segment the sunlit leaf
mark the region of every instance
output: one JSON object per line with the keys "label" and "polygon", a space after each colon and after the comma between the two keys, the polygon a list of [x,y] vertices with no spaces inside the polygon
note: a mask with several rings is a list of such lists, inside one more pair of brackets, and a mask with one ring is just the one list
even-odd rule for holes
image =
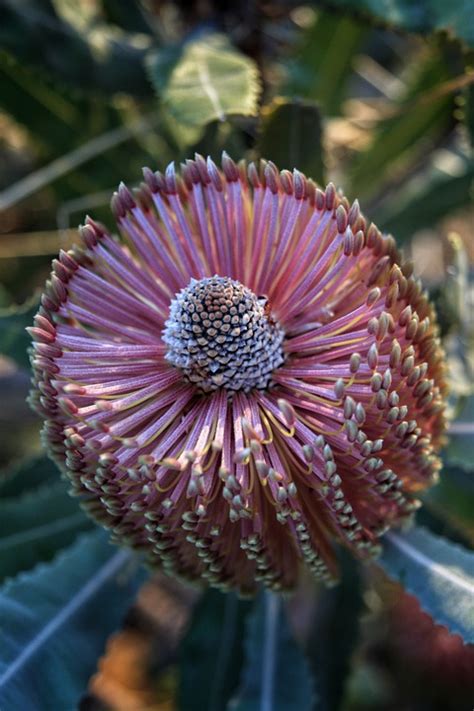
{"label": "sunlit leaf", "polygon": [[211,589],[203,597],[196,607],[190,628],[181,645],[180,664],[180,681],[178,693],[178,708],[188,711],[218,711],[225,708],[238,683],[243,657],[243,639],[245,618],[251,606],[250,602],[241,600],[233,593],[223,594]]}
{"label": "sunlit leaf", "polygon": [[281,168],[291,169],[296,168],[320,184],[324,184],[324,161],[321,137],[322,129],[320,112],[315,102],[278,98],[263,110],[261,127],[257,145],[257,149],[261,157],[274,162]]}
{"label": "sunlit leaf", "polygon": [[234,115],[252,116],[257,114],[260,85],[257,67],[253,61],[233,47],[226,36],[216,33],[199,36],[189,41],[173,53],[168,52],[164,61],[159,54],[150,60],[149,69],[156,88],[163,103],[169,113],[178,123],[188,127],[201,127],[215,119],[223,121],[229,116]]}
{"label": "sunlit leaf", "polygon": [[271,593],[265,593],[257,600],[254,611],[248,616],[245,645],[245,661],[242,673],[240,687],[235,697],[228,706],[229,711],[260,711],[264,709],[275,711],[310,711],[313,707],[315,695],[308,664],[302,651],[293,638],[279,598]]}
{"label": "sunlit leaf", "polygon": [[77,500],[67,494],[68,485],[59,479],[53,483],[47,483],[20,496],[0,499],[0,580],[7,576],[12,576],[23,570],[31,568],[40,561],[50,560],[57,551],[73,542],[79,532],[87,530],[94,525],[80,509]]}
{"label": "sunlit leaf", "polygon": [[131,554],[111,547],[107,542],[107,534],[99,530],[82,536],[73,546],[60,554],[51,564],[41,564],[29,573],[23,573],[0,588],[0,706],[4,709],[77,709],[78,700],[95,668],[97,659],[102,652],[107,638],[120,624],[127,609],[131,604],[144,575],[131,561]]}
{"label": "sunlit leaf", "polygon": [[379,563],[390,577],[402,583],[406,590],[417,597],[423,610],[429,614],[436,623],[446,626],[450,632],[460,634],[465,642],[474,643],[474,553],[463,548],[422,528],[418,527],[406,533],[389,533],[384,537],[382,554]]}

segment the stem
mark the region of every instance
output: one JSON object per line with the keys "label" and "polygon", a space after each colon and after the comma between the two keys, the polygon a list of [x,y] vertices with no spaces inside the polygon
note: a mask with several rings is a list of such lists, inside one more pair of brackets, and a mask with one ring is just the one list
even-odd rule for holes
{"label": "stem", "polygon": [[280,608],[280,597],[270,592],[265,592],[265,619],[262,672],[261,703],[261,711],[272,711],[274,706],[274,684],[275,670],[277,658],[277,637],[278,623]]}

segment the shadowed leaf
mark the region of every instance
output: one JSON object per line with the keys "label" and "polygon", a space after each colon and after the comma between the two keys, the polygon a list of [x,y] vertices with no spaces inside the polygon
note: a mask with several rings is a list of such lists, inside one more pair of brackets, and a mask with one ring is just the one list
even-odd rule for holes
{"label": "shadowed leaf", "polygon": [[324,163],[321,136],[322,129],[319,109],[314,102],[281,98],[277,98],[263,110],[260,134],[257,144],[257,150],[263,158],[274,161],[280,168],[292,169],[296,168],[320,184],[324,184]]}
{"label": "shadowed leaf", "polygon": [[0,354],[5,355],[13,359],[19,366],[27,368],[29,364],[27,349],[31,343],[31,338],[25,330],[27,326],[32,325],[33,318],[38,309],[38,303],[35,297],[33,300],[28,302],[21,306],[4,309],[0,309]]}
{"label": "shadowed leaf", "polygon": [[141,570],[131,568],[131,553],[112,548],[107,542],[107,534],[98,530],[93,533],[82,536],[74,545],[62,553],[50,564],[41,564],[29,573],[24,573],[4,585],[0,590],[0,615],[2,622],[0,633],[0,704],[3,709],[70,709],[75,708],[109,636],[120,624],[144,576]]}
{"label": "shadowed leaf", "polygon": [[94,525],[80,509],[76,500],[67,494],[67,484],[59,479],[53,483],[47,483],[40,487],[17,497],[0,499],[1,534],[0,539],[0,580],[7,576],[12,576],[23,570],[31,568],[40,561],[50,560],[57,551],[72,543],[79,532],[86,530]]}
{"label": "shadowed leaf", "polygon": [[188,711],[206,709],[206,711],[218,711],[225,708],[238,683],[243,656],[244,621],[252,603],[241,600],[233,593],[223,594],[214,590],[208,590],[196,607],[190,628],[181,646],[180,673],[180,682],[178,694],[178,708]]}
{"label": "shadowed leaf", "polygon": [[313,708],[314,698],[314,690],[308,664],[301,649],[293,638],[279,598],[271,593],[266,593],[257,600],[254,609],[247,619],[245,647],[245,659],[239,691],[228,707],[229,711],[309,711]]}
{"label": "shadowed leaf", "polygon": [[361,584],[358,564],[347,551],[340,551],[341,580],[337,586],[330,589],[322,589],[317,599],[315,615],[308,641],[306,651],[313,675],[318,699],[317,711],[337,711],[340,707],[345,689],[345,681],[348,677],[351,659],[358,640],[360,615],[363,606]]}
{"label": "shadowed leaf", "polygon": [[148,88],[143,63],[144,56],[151,42],[145,40],[145,35],[128,34],[84,14],[84,10],[93,7],[93,3],[76,3],[71,11],[68,3],[64,3],[64,16],[60,16],[63,9],[60,2],[55,2],[55,11],[46,8],[44,2],[17,2],[13,0],[0,0],[1,20],[0,27],[0,47],[10,52],[19,60],[37,68],[43,68],[58,80],[73,84],[84,90],[105,91],[109,93],[122,91],[144,96]]}
{"label": "shadowed leaf", "polygon": [[0,472],[0,502],[7,497],[16,497],[29,491],[34,490],[43,485],[59,479],[59,471],[54,463],[46,456],[38,456],[25,459],[16,463],[12,466]]}
{"label": "shadowed leaf", "polygon": [[416,231],[431,226],[452,212],[471,203],[473,198],[474,172],[474,162],[466,163],[464,170],[458,175],[452,175],[435,170],[429,175],[410,182],[388,201],[376,216],[380,229],[393,234],[399,243],[406,243]]}

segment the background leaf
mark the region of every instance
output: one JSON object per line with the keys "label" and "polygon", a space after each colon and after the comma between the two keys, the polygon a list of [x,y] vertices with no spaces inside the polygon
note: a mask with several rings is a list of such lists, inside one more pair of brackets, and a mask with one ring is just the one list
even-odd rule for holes
{"label": "background leaf", "polygon": [[38,302],[36,298],[18,307],[13,307],[6,309],[0,309],[0,353],[11,358],[19,365],[23,367],[29,367],[29,361],[27,350],[32,340],[24,329],[32,324],[33,318],[38,309]]}
{"label": "background leaf", "polygon": [[[245,662],[242,673],[240,688],[236,696],[229,705],[229,711],[309,711],[313,708],[314,696],[313,684],[307,662],[301,649],[293,639],[286,616],[282,608],[280,598],[271,593],[264,593],[257,599],[253,612],[248,617],[246,630],[245,653]],[[268,673],[272,674],[269,685],[268,680]]]}
{"label": "background leaf", "polygon": [[260,87],[257,67],[253,61],[234,48],[225,35],[214,33],[200,36],[185,43],[182,47],[167,54],[164,63],[159,54],[150,60],[149,69],[153,81],[163,104],[173,119],[187,128],[201,128],[214,119],[223,121],[230,115],[254,116],[257,112]]}
{"label": "background leaf", "polygon": [[107,534],[101,530],[81,537],[70,549],[60,554],[52,563],[40,565],[31,572],[22,574],[2,587],[0,591],[0,615],[2,622],[0,633],[0,705],[6,709],[23,709],[44,708],[65,709],[76,708],[79,699],[95,666],[97,657],[102,653],[107,637],[119,625],[143,578],[142,570],[130,568],[131,554],[111,547],[107,542]]}
{"label": "background leaf", "polygon": [[243,639],[245,618],[251,607],[250,602],[239,599],[235,593],[223,594],[215,590],[210,590],[205,593],[195,609],[190,627],[181,645],[180,666],[180,680],[178,694],[178,707],[184,711],[218,711],[225,708],[238,683],[243,657]]}
{"label": "background leaf", "polygon": [[16,463],[0,472],[0,506],[3,499],[7,497],[14,497],[36,489],[42,485],[58,479],[59,475],[59,471],[53,462],[46,456],[41,456],[29,457]]}
{"label": "background leaf", "polygon": [[394,235],[399,243],[407,243],[414,233],[418,230],[430,227],[442,218],[460,208],[467,206],[472,203],[473,196],[474,168],[474,161],[470,162],[465,161],[459,174],[453,175],[437,170],[433,170],[428,174],[418,175],[395,192],[377,213],[377,223],[379,228]]}
{"label": "background leaf", "polygon": [[360,571],[357,563],[348,551],[340,551],[339,557],[341,576],[339,584],[333,588],[322,588],[319,592],[316,604],[315,615],[308,638],[306,652],[313,676],[318,700],[317,711],[337,711],[341,706],[351,665],[351,659],[359,637],[360,617],[363,607]]}
{"label": "background leaf", "polygon": [[373,194],[378,187],[380,191],[382,181],[388,177],[392,179],[395,169],[400,170],[400,165],[406,161],[408,152],[410,166],[416,156],[417,145],[427,141],[429,136],[433,140],[445,130],[450,121],[453,104],[452,96],[443,94],[431,94],[428,101],[425,94],[436,88],[442,81],[450,78],[450,73],[444,58],[436,52],[427,52],[424,59],[420,58],[404,94],[399,101],[394,104],[394,115],[379,121],[373,133],[370,145],[354,159],[351,172],[351,191],[359,195]]}
{"label": "background leaf", "polygon": [[474,472],[474,394],[465,399],[457,420],[453,423],[453,427],[445,453],[446,460],[449,464],[457,466],[469,472]]}
{"label": "background leaf", "polygon": [[[54,10],[52,4],[31,0],[19,3],[14,0],[0,0],[2,20],[0,27],[0,47],[12,53],[16,58],[25,62],[36,69],[40,67],[51,73],[57,80],[69,82],[86,91],[90,90],[111,92],[125,91],[139,95],[146,95],[148,89],[143,61],[150,44],[145,35],[137,36],[117,30],[113,31],[104,23],[97,22],[97,17],[84,15],[84,9],[94,8],[94,3],[76,3],[72,13],[68,11],[68,3],[55,2]],[[62,9],[66,17],[61,16]]]}
{"label": "background leaf", "polygon": [[263,109],[260,133],[257,143],[257,151],[261,157],[276,163],[280,169],[291,169],[296,168],[320,184],[325,184],[324,172],[324,161],[321,137],[322,130],[320,113],[317,105],[313,102],[294,99],[277,98],[268,106]]}
{"label": "background leaf", "polygon": [[341,112],[341,105],[347,91],[348,82],[353,69],[354,59],[367,33],[366,24],[357,21],[352,17],[331,12],[320,11],[314,21],[306,31],[302,40],[295,49],[294,55],[295,59],[289,64],[287,81],[284,85],[284,92],[292,96],[297,95],[317,101],[326,116],[336,115]]}
{"label": "background leaf", "polygon": [[446,626],[451,632],[460,634],[465,642],[474,642],[474,554],[447,540],[433,534],[422,528],[415,528],[405,534],[389,533],[384,537],[383,554],[378,562],[390,577],[402,583],[406,590],[417,597],[423,610],[432,616],[435,622]]}
{"label": "background leaf", "polygon": [[419,512],[419,516],[427,511],[432,512],[462,537],[461,543],[467,543],[474,547],[474,477],[471,473],[457,467],[445,465],[440,476],[440,481],[423,495],[424,508]]}
{"label": "background leaf", "polygon": [[366,17],[370,16],[376,21],[395,26],[413,32],[429,33],[435,31],[446,30],[449,34],[464,40],[469,46],[474,46],[474,22],[471,4],[462,0],[454,0],[449,3],[437,0],[423,0],[415,2],[404,0],[392,0],[388,2],[381,3],[377,0],[329,0],[329,4],[341,10],[354,11]]}
{"label": "background leaf", "polygon": [[87,517],[79,507],[78,502],[67,493],[68,485],[58,478],[54,483],[47,483],[40,487],[17,497],[0,499],[0,520],[2,520],[0,542],[0,580],[8,576],[12,576],[19,572],[33,567],[37,562],[50,560],[56,552],[73,542],[78,534],[94,526],[93,522]]}

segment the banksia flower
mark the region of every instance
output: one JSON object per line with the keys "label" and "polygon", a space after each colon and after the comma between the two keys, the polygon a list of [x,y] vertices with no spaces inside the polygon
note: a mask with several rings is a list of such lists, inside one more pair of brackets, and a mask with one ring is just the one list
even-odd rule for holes
{"label": "banksia flower", "polygon": [[34,384],[31,401],[44,420],[44,441],[86,509],[111,532],[114,540],[144,551],[150,563],[190,579],[204,578],[215,586],[252,592],[259,581],[276,590],[294,587],[301,563],[329,584],[337,577],[333,542],[346,544],[361,558],[377,554],[379,537],[391,526],[405,521],[417,506],[415,494],[434,482],[439,465],[435,453],[444,432],[444,366],[431,307],[407,263],[401,266],[394,240],[366,222],[356,201],[351,205],[329,184],[323,192],[299,172],[278,171],[272,163],[236,165],[225,153],[220,168],[199,156],[183,165],[179,175],[171,164],[164,175],[144,169],[144,182],[134,194],[122,184],[111,202],[122,238],[114,237],[89,217],[80,231],[83,246],[59,254],[32,329]]}

